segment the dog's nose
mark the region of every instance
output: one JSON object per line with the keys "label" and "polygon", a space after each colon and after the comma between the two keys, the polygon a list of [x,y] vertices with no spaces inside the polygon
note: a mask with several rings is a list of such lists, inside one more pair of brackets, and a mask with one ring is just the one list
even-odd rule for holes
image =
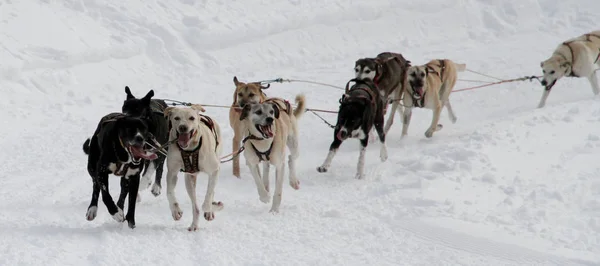
{"label": "dog's nose", "polygon": [[546,80],[542,80],[541,83],[544,87],[545,86],[547,85],[547,81]]}
{"label": "dog's nose", "polygon": [[186,132],[188,131],[188,127],[185,125],[181,125],[178,127],[180,133],[181,132]]}
{"label": "dog's nose", "polygon": [[266,121],[268,124],[272,124],[274,120],[272,117],[268,117],[267,116]]}
{"label": "dog's nose", "polygon": [[144,142],[144,138],[142,136],[138,135],[137,134],[134,138],[134,141],[139,143]]}

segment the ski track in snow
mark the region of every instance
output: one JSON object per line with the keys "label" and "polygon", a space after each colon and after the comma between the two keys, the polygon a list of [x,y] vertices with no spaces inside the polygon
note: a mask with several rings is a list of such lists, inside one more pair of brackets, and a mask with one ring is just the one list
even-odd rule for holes
{"label": "ski track in snow", "polygon": [[[115,265],[120,264],[149,265],[600,265],[600,168],[596,167],[600,148],[600,108],[586,79],[563,79],[555,86],[544,109],[535,109],[543,89],[534,82],[509,83],[451,95],[451,100],[459,121],[451,125],[444,110],[440,121],[445,127],[428,140],[424,136],[432,111],[415,109],[407,138],[400,140],[401,119],[397,117],[387,140],[389,159],[384,164],[379,161],[379,142],[367,148],[366,180],[354,180],[359,144],[355,139],[344,142],[327,173],[319,174],[315,169],[325,158],[332,137],[331,130],[309,112],[300,119],[300,156],[297,169],[302,188],[296,192],[285,184],[280,214],[268,214],[269,205],[260,204],[254,183],[241,157],[242,180],[232,177],[230,163],[223,164],[215,197],[226,205],[211,223],[202,221],[199,233],[185,230],[191,221],[191,204],[180,179],[176,192],[184,213],[180,222],[172,221],[167,202],[164,177],[162,195],[155,197],[143,190],[136,214],[137,229],[115,223],[101,202],[94,222],[84,220],[91,193],[91,184],[81,146],[104,114],[120,110],[126,84],[137,97],[154,88],[157,97],[203,103],[230,105],[234,75],[246,82],[280,77],[317,81],[343,86],[353,75],[354,60],[384,51],[400,52],[416,65],[434,58],[447,58],[467,64],[467,68],[503,78],[540,74],[539,65],[561,41],[597,29],[597,0],[564,1],[550,0],[496,1],[472,0],[434,0],[422,2],[400,0],[270,1],[265,0],[225,1],[100,1],[96,0],[34,1],[0,0],[0,67],[2,152],[0,211],[0,265]],[[266,94],[291,99],[298,93],[305,93],[308,107],[335,110],[341,91],[303,83],[273,84]],[[232,134],[226,109],[206,108],[222,128],[225,155],[230,152]],[[118,178],[110,178],[112,196],[118,195]],[[205,195],[206,179],[200,178],[197,195]],[[458,78],[486,79],[465,71]],[[324,113],[325,118],[333,123],[336,116]],[[458,82],[457,89],[474,83]]]}

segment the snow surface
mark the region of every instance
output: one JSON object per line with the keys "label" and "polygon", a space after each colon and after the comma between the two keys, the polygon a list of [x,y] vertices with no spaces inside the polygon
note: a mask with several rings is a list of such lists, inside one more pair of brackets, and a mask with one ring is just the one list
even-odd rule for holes
{"label": "snow surface", "polygon": [[[300,119],[299,191],[285,185],[280,213],[273,216],[259,200],[253,181],[242,157],[242,180],[231,176],[231,163],[223,164],[215,198],[226,205],[211,223],[202,220],[200,232],[187,232],[191,217],[190,202],[181,179],[176,192],[185,216],[177,223],[171,217],[164,191],[156,198],[146,189],[137,208],[136,230],[114,222],[100,201],[97,219],[91,222],[84,220],[92,188],[81,146],[104,114],[120,110],[126,84],[139,96],[154,88],[156,97],[227,106],[232,100],[234,74],[243,82],[281,77],[317,81],[343,86],[353,74],[354,60],[384,51],[400,52],[416,65],[434,58],[450,58],[470,68],[505,79],[540,74],[539,65],[561,41],[597,29],[600,0],[517,0],[377,0],[361,1],[343,0],[119,1],[93,0],[33,1],[0,0],[0,127],[1,137],[0,265],[474,265],[600,265],[600,108],[586,79],[562,79],[555,87],[544,109],[535,109],[543,90],[537,83],[519,82],[452,94],[451,100],[459,122],[450,124],[445,109],[440,120],[446,126],[429,140],[423,136],[432,116],[429,110],[415,110],[407,139],[400,140],[401,119],[397,119],[387,139],[389,160],[380,163],[377,142],[367,148],[366,180],[354,180],[359,144],[355,139],[342,145],[328,173],[317,173],[332,139],[332,131],[309,112]],[[300,83],[273,84],[267,94],[292,99],[299,92],[306,94],[308,107],[336,110],[340,91],[326,87]],[[232,138],[227,109],[209,108],[208,113],[221,125],[224,141]],[[207,178],[199,178],[197,194],[204,196]],[[111,191],[118,196],[118,178],[111,177]],[[465,71],[460,79],[486,79]],[[478,85],[462,81],[456,88]],[[231,151],[230,141],[225,141],[224,151]],[[323,114],[331,122],[336,115]]]}

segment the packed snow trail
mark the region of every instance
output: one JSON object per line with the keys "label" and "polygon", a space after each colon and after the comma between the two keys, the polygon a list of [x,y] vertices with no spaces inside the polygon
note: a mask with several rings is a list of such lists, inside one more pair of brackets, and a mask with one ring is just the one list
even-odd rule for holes
{"label": "packed snow trail", "polygon": [[[600,108],[586,79],[561,79],[554,88],[544,109],[535,109],[543,89],[534,82],[509,83],[450,95],[459,122],[451,125],[444,110],[440,121],[445,127],[429,140],[423,135],[431,119],[431,111],[415,109],[407,138],[400,140],[401,119],[397,119],[387,138],[389,159],[379,163],[378,143],[368,145],[365,180],[354,180],[359,142],[347,141],[337,154],[328,173],[317,173],[316,168],[325,158],[332,136],[331,129],[310,113],[299,121],[301,136],[297,171],[302,187],[297,192],[285,185],[280,214],[268,214],[270,206],[260,203],[251,175],[241,158],[242,180],[232,176],[230,163],[223,164],[215,198],[226,205],[213,222],[201,222],[201,231],[190,234],[186,229],[191,221],[190,203],[181,180],[176,191],[184,212],[182,220],[175,223],[170,215],[164,189],[158,198],[143,190],[137,211],[135,231],[112,220],[103,204],[99,205],[98,217],[90,223],[84,219],[92,188],[81,146],[104,114],[121,110],[126,84],[139,96],[154,88],[157,97],[217,105],[231,105],[234,75],[242,81],[256,81],[280,77],[314,81],[343,86],[353,75],[354,60],[387,51],[398,52],[417,65],[434,58],[447,58],[466,63],[468,68],[505,79],[542,74],[539,65],[561,41],[597,29],[598,1],[527,0],[523,1],[435,0],[424,2],[398,0],[272,1],[258,0],[236,1],[26,1],[0,0],[0,125],[2,153],[0,211],[0,265],[114,265],[119,264],[162,265],[600,265],[600,171],[596,164],[600,149]],[[337,110],[340,90],[302,83],[273,84],[266,94],[292,100],[297,93],[305,93],[308,108]],[[227,109],[209,107],[207,113],[222,126],[225,155],[231,151]],[[197,195],[205,195],[206,178],[200,177]],[[113,197],[119,190],[117,177],[110,178]],[[461,72],[460,79],[482,79],[477,74]],[[327,121],[335,122],[335,114],[322,114]],[[457,89],[474,85],[459,81]]]}

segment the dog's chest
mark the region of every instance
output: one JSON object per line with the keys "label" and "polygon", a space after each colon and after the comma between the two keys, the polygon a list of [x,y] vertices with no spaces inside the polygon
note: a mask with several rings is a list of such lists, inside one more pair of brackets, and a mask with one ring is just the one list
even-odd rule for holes
{"label": "dog's chest", "polygon": [[363,130],[361,129],[355,129],[357,130],[353,130],[350,135],[353,139],[354,138],[364,139],[366,135],[365,134]]}
{"label": "dog's chest", "polygon": [[122,176],[126,178],[130,176],[138,174],[140,172],[141,168],[131,168],[130,169],[129,164],[120,164],[110,163],[108,167],[108,168],[114,175],[118,176]]}

